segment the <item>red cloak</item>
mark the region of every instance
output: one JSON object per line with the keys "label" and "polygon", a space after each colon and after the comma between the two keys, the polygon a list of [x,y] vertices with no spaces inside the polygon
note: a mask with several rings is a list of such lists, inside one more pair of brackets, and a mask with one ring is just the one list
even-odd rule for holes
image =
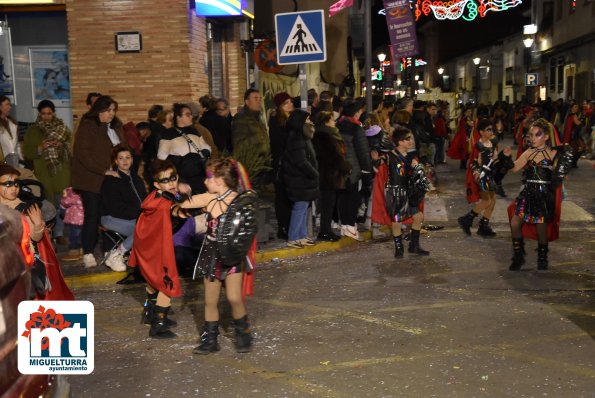
{"label": "red cloak", "polygon": [[142,212],[136,224],[134,235],[134,242],[129,261],[129,266],[139,266],[141,273],[150,286],[170,297],[179,297],[182,293],[175,258],[170,211],[172,204],[170,200],[156,196],[159,191],[153,191],[143,202],[141,206]]}
{"label": "red cloak", "polygon": [[479,186],[475,180],[473,175],[472,164],[474,160],[478,158],[479,152],[474,144],[469,160],[468,165],[466,172],[466,196],[468,203],[474,203],[480,200],[479,192],[480,192]]}
{"label": "red cloak", "polygon": [[574,126],[574,114],[567,116],[565,121],[564,128],[563,143],[566,144],[570,144],[572,137]]}
{"label": "red cloak", "polygon": [[466,117],[462,117],[459,123],[457,131],[448,149],[447,154],[451,159],[458,160],[465,160],[468,152],[467,151]]}
{"label": "red cloak", "polygon": [[60,265],[50,238],[46,230],[42,239],[37,244],[38,253],[46,269],[46,274],[51,286],[49,291],[48,289],[43,298],[37,297],[46,300],[74,300],[75,298],[72,292],[67,285],[61,270]]}

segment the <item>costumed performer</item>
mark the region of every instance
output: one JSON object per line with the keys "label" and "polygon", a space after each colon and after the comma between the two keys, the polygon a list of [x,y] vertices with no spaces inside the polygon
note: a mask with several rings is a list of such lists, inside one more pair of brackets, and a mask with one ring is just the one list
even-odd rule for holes
{"label": "costumed performer", "polygon": [[[559,140],[552,124],[542,118],[535,121],[530,128],[528,136],[532,146],[524,151],[511,168],[513,172],[523,170],[522,189],[515,201],[508,207],[513,247],[513,253],[512,262],[509,269],[517,272],[525,262],[524,237],[538,240],[538,251],[537,266],[538,270],[546,270],[548,266],[548,242],[558,239],[561,208],[561,185],[572,164],[572,151],[568,145],[558,146]],[[509,157],[510,151],[504,150],[505,154]]]}
{"label": "costumed performer", "polygon": [[[424,166],[414,158],[408,156],[408,151],[414,144],[412,131],[398,125],[393,134],[393,138],[396,145],[395,149],[388,153],[388,163],[379,167],[377,175],[377,185],[384,183],[384,196],[385,200],[384,207],[390,218],[393,238],[395,246],[395,258],[402,258],[404,254],[404,247],[402,241],[402,223],[411,220],[411,235],[408,249],[409,253],[421,255],[429,255],[429,252],[420,247],[420,232],[423,219],[423,201],[426,193],[429,189],[429,182],[425,175]],[[373,206],[373,215],[372,222],[382,222],[383,217],[374,212],[375,206]]]}
{"label": "costumed performer", "polygon": [[177,203],[187,198],[178,192],[178,182],[179,178],[175,167],[171,161],[155,159],[152,163],[153,184],[156,189],[141,203],[141,212],[135,227],[133,245],[128,264],[132,267],[138,266],[141,274],[147,282],[146,290],[147,296],[143,311],[142,322],[151,325],[149,336],[157,338],[172,338],[177,336],[170,328],[178,323],[168,317],[171,307],[171,299],[182,294],[175,256],[173,238],[173,234],[182,227],[189,216],[187,212],[180,208]]}
{"label": "costumed performer", "polygon": [[250,352],[252,345],[252,338],[246,310],[243,300],[243,293],[252,294],[251,286],[247,287],[247,283],[252,283],[251,274],[246,274],[254,267],[256,220],[254,208],[254,193],[250,190],[247,174],[239,162],[229,158],[211,159],[207,165],[207,176],[205,183],[208,193],[196,195],[180,206],[187,208],[201,208],[207,215],[207,231],[194,272],[204,277],[205,293],[205,323],[200,338],[200,344],[192,351],[197,354],[206,354],[218,351],[219,317],[218,305],[222,284],[225,283],[226,296],[232,308],[233,326],[235,330],[235,341],[236,351],[240,353]]}
{"label": "costumed performer", "polygon": [[20,212],[27,219],[22,225],[29,233],[24,235],[25,240],[21,245],[25,257],[34,256],[27,261],[32,277],[32,281],[36,298],[40,300],[74,300],[74,295],[66,284],[61,270],[60,265],[43,219],[41,209],[41,203],[37,201],[24,202],[18,197],[21,187],[19,179],[20,172],[10,165],[3,163],[0,167],[0,204]]}
{"label": "costumed performer", "polygon": [[506,162],[512,163],[510,157],[504,156],[502,152],[499,153],[497,145],[498,141],[493,132],[493,125],[490,119],[485,118],[480,120],[477,125],[480,137],[474,146],[467,171],[466,186],[467,203],[473,203],[477,202],[473,208],[465,215],[458,218],[458,223],[466,235],[471,236],[471,229],[474,219],[480,214],[482,214],[477,232],[478,235],[485,237],[494,237],[496,234],[489,225],[489,221],[495,208],[497,183],[495,179],[495,175],[494,170],[498,169],[499,163]]}

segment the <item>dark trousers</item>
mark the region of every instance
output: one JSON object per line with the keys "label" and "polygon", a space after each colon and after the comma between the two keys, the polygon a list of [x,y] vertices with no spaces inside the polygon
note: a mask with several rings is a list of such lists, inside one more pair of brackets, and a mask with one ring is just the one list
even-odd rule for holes
{"label": "dark trousers", "polygon": [[435,160],[435,164],[443,163],[445,159],[445,153],[444,149],[445,143],[445,138],[443,137],[436,137],[436,141],[435,143],[436,149]]}
{"label": "dark trousers", "polygon": [[358,183],[353,184],[348,181],[346,188],[338,191],[337,200],[337,204],[340,220],[342,225],[349,225],[353,226],[356,225],[357,212],[359,207],[361,198],[358,189]]}
{"label": "dark trousers", "polygon": [[292,207],[292,203],[288,197],[285,184],[281,180],[274,183],[275,189],[275,199],[274,197],[275,215],[277,220],[278,230],[282,231],[286,234],[289,229]]}
{"label": "dark trousers", "polygon": [[101,195],[97,193],[86,191],[80,191],[80,195],[84,206],[84,222],[82,232],[82,245],[84,254],[94,253],[97,240],[98,230],[100,221],[101,205]]}
{"label": "dark trousers", "polygon": [[322,234],[332,234],[331,222],[336,205],[337,201],[337,190],[333,189],[324,189],[320,191],[319,203],[320,213],[320,225],[319,232]]}
{"label": "dark trousers", "polygon": [[186,277],[191,277],[193,273],[197,258],[198,258],[199,250],[193,248],[182,246],[175,246],[174,249],[175,256],[177,268],[180,275]]}

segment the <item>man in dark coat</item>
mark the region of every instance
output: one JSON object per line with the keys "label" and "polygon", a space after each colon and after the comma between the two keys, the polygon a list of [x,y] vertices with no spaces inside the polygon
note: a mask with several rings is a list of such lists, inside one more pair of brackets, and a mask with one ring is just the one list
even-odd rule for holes
{"label": "man in dark coat", "polygon": [[207,110],[202,116],[199,121],[200,124],[205,127],[212,133],[215,144],[220,152],[232,153],[232,128],[231,126],[232,118],[229,111],[229,105],[227,100],[223,98],[220,98],[215,101],[214,108]]}

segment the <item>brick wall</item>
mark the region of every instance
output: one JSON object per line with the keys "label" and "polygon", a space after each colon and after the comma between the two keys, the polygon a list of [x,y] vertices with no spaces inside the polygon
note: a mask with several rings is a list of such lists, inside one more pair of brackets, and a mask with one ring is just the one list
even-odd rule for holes
{"label": "brick wall", "polygon": [[230,110],[235,114],[237,107],[244,104],[243,96],[246,89],[245,54],[242,50],[240,44],[240,30],[241,26],[238,22],[228,25],[226,35],[225,58],[225,67],[226,75],[224,78],[224,84],[226,88],[225,94],[230,102]]}
{"label": "brick wall", "polygon": [[[206,33],[205,20],[194,16],[194,12],[188,8],[188,0],[147,1],[129,0],[66,0],[68,26],[72,105],[75,120],[86,112],[85,99],[88,92],[97,91],[114,97],[119,103],[118,117],[125,122],[130,120],[137,122],[146,119],[148,108],[153,104],[170,105],[174,102],[184,102],[195,100],[208,91],[208,78],[204,72],[204,62],[206,51]],[[139,31],[142,35],[142,51],[138,53],[116,53],[114,34],[123,31]]]}

